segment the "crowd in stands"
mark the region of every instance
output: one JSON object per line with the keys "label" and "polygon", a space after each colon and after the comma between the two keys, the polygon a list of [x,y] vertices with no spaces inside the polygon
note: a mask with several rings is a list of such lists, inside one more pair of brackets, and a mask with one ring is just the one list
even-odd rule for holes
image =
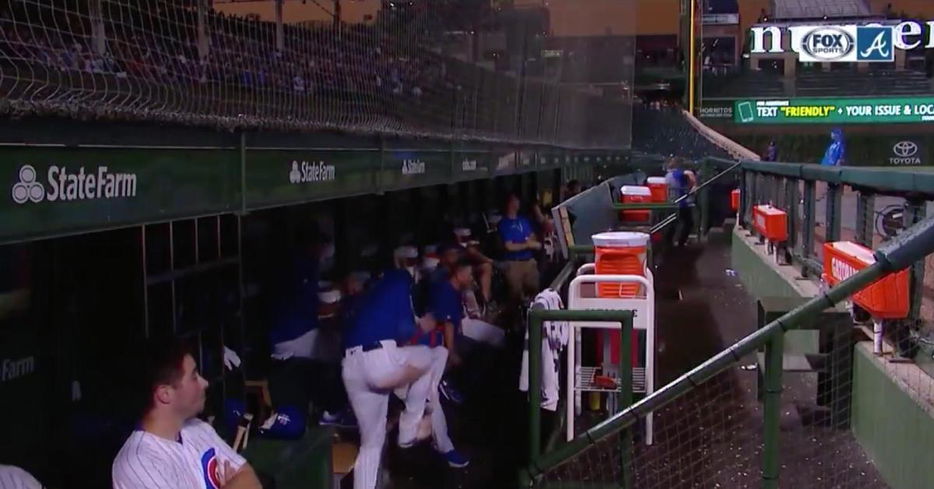
{"label": "crowd in stands", "polygon": [[[101,16],[91,15],[86,6],[55,7],[50,3],[0,3],[0,62],[5,98],[28,107],[67,107],[85,112],[82,117],[103,111],[188,122],[208,121],[223,125],[297,126],[408,133],[550,142],[604,144],[618,132],[614,127],[602,133],[574,123],[568,110],[561,124],[553,120],[556,109],[532,104],[588,105],[588,117],[608,104],[598,97],[555,86],[537,88],[541,83],[528,80],[530,93],[519,115],[515,110],[495,110],[498,105],[519,103],[521,90],[513,76],[442,56],[426,25],[430,16],[408,18],[406,23],[389,21],[352,25],[284,26],[280,45],[275,23],[225,15],[210,9],[200,15],[188,2],[151,0],[143,2],[104,2]],[[604,127],[613,122],[608,111],[606,120],[594,127]]]}
{"label": "crowd in stands", "polygon": [[698,159],[710,156],[732,159],[725,151],[705,138],[684,119],[680,105],[667,100],[637,100],[633,105],[632,149],[650,154],[677,155],[692,159]]}

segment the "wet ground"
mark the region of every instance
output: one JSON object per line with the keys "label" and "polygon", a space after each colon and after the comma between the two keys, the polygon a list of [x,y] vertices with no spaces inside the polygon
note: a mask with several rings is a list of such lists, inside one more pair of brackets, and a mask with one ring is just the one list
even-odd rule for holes
{"label": "wet ground", "polygon": [[[756,397],[757,371],[738,367],[717,376],[655,414],[655,445],[646,448],[638,432],[632,460],[634,488],[761,488],[761,409]],[[519,344],[517,336],[507,351],[484,358],[473,364],[487,371],[482,380],[467,390],[468,399],[463,406],[446,406],[453,442],[473,459],[471,466],[461,470],[448,469],[428,445],[405,451],[393,448],[388,452],[389,487],[403,489],[478,488],[487,489],[516,487],[516,473],[524,462],[527,408],[523,395],[517,391]],[[658,385],[663,385],[754,330],[755,326],[755,302],[744,290],[738,278],[729,274],[729,233],[714,233],[706,246],[693,246],[661,255],[656,284],[663,284],[658,305]],[[781,426],[781,488],[886,488],[879,476],[847,428],[831,428],[810,414],[815,394],[813,374],[786,374]],[[548,475],[548,480],[570,482],[620,481],[619,444],[616,439],[604,441]],[[743,366],[755,364],[753,357],[742,361]]]}

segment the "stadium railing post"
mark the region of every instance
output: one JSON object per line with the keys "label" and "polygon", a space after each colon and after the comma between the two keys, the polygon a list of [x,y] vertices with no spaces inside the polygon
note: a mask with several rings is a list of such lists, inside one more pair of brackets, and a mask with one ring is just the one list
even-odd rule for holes
{"label": "stadium railing post", "polygon": [[874,194],[866,191],[860,191],[857,202],[857,209],[856,238],[857,242],[867,247],[873,248],[873,232],[875,200]]}
{"label": "stadium railing post", "polygon": [[825,242],[832,242],[840,239],[842,221],[841,216],[843,185],[836,183],[827,183],[826,210],[826,231]]}
{"label": "stadium railing post", "polygon": [[[529,464],[534,467],[538,465],[541,449],[541,371],[542,359],[541,355],[542,327],[545,321],[600,321],[620,323],[623,330],[621,334],[631,336],[633,311],[629,310],[548,310],[541,308],[532,308],[529,312],[528,348],[529,382]],[[629,389],[631,392],[631,365],[629,375]]]}
{"label": "stadium railing post", "polygon": [[[815,217],[816,209],[815,201],[816,199],[816,182],[813,180],[806,180],[804,186],[804,212],[802,228],[803,231],[802,236],[803,240],[801,258],[804,263],[814,255],[814,233],[816,221]],[[807,276],[808,267],[802,266],[802,276]]]}
{"label": "stadium railing post", "polygon": [[765,353],[765,372],[763,400],[764,417],[763,424],[764,428],[763,439],[764,446],[762,476],[764,489],[778,489],[779,485],[780,465],[780,428],[783,363],[783,348],[784,332],[780,331],[772,335],[766,344]]}
{"label": "stadium railing post", "polygon": [[[620,383],[620,388],[618,396],[618,402],[620,410],[628,408],[633,404],[633,385],[632,381],[633,373],[631,356],[633,323],[632,316],[623,321],[620,344],[620,363],[619,367]],[[632,427],[622,431],[620,436],[621,442],[621,488],[626,489],[631,489],[632,485],[631,468],[631,453],[633,442]]]}

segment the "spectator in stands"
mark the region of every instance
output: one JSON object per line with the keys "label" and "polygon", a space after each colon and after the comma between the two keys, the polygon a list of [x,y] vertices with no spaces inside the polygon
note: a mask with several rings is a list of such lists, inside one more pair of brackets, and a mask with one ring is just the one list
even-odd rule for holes
{"label": "spectator in stands", "polygon": [[840,128],[833,128],[831,131],[831,144],[828,146],[820,165],[829,166],[842,166],[845,162],[846,152],[846,148],[843,130]]}
{"label": "spectator in stands", "polygon": [[254,471],[248,463],[218,436],[213,427],[196,417],[204,408],[208,383],[199,373],[194,358],[186,346],[176,340],[163,344],[152,344],[142,362],[143,367],[141,387],[142,416],[138,429],[131,434],[114,460],[112,468],[113,488],[118,489],[149,489],[203,487],[206,481],[218,488],[245,488],[260,489],[261,485]]}
{"label": "spectator in stands", "polygon": [[537,240],[531,223],[524,217],[519,215],[520,203],[519,197],[511,193],[507,198],[503,217],[498,226],[499,234],[506,250],[504,255],[506,279],[511,302],[515,305],[520,304],[537,293],[539,286],[539,274],[536,261],[534,257],[534,252],[542,249],[541,243]]}
{"label": "spectator in stands", "polygon": [[768,146],[763,156],[763,161],[775,162],[778,161],[778,150],[777,145],[774,139],[770,141]]}
{"label": "spectator in stands", "polygon": [[[697,185],[693,174],[684,170],[682,162],[679,158],[671,158],[668,164],[668,171],[665,178],[669,189],[669,199],[675,201],[688,194]],[[677,240],[677,245],[681,247],[685,246],[694,227],[693,209],[694,205],[692,196],[678,202],[678,222],[674,225],[670,226],[666,238],[671,247],[675,246],[676,231],[680,226],[680,233]]]}

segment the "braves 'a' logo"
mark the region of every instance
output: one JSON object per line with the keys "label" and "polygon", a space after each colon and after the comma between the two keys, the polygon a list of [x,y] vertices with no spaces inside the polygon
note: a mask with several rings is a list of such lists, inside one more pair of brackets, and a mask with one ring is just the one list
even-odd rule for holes
{"label": "braves 'a' logo", "polygon": [[205,489],[220,489],[221,485],[218,474],[218,459],[214,448],[210,448],[202,454],[201,460]]}

